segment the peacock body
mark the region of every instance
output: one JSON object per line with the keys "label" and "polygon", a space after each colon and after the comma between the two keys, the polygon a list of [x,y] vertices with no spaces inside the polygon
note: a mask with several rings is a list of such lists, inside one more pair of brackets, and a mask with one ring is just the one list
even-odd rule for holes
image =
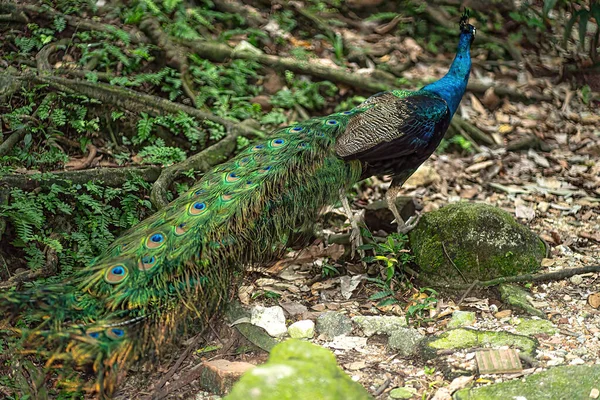
{"label": "peacock body", "polygon": [[47,356],[50,364],[57,360],[92,366],[97,378],[94,388],[102,398],[112,396],[120,376],[131,362],[160,354],[166,343],[171,343],[190,322],[208,320],[224,301],[235,275],[244,265],[263,262],[273,256],[273,251],[293,229],[312,224],[321,208],[337,199],[340,191],[370,175],[394,174],[394,182],[403,182],[437,147],[464,93],[470,69],[469,49],[475,30],[463,20],[457,55],[448,74],[440,80],[416,92],[397,90],[376,94],[354,109],[310,120],[274,131],[268,138],[254,144],[229,161],[208,172],[194,187],[160,211],[131,229],[112,244],[109,249],[63,284],[24,292],[5,292],[0,295],[0,311],[16,320],[26,310],[36,312],[42,322],[37,327],[19,331],[32,349]]}

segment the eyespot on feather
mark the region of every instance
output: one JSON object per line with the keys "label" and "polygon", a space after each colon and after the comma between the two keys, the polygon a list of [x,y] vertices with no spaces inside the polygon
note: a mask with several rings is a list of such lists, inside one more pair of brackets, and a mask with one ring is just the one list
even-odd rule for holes
{"label": "eyespot on feather", "polygon": [[91,338],[94,339],[98,339],[100,335],[101,332],[99,331],[89,331],[85,333]]}
{"label": "eyespot on feather", "polygon": [[148,271],[152,269],[157,264],[157,260],[155,256],[145,256],[140,259],[140,260],[138,264],[138,269],[141,271]]}
{"label": "eyespot on feather", "polygon": [[284,139],[278,138],[276,139],[271,140],[270,145],[273,148],[278,148],[283,147],[286,143],[286,141]]}
{"label": "eyespot on feather", "polygon": [[233,199],[234,196],[233,193],[229,192],[221,195],[221,199],[223,202],[227,202]]}
{"label": "eyespot on feather", "polygon": [[156,249],[162,246],[165,242],[165,236],[161,233],[153,233],[147,238],[146,243],[146,248],[151,249]]}
{"label": "eyespot on feather", "polygon": [[247,165],[251,160],[251,158],[249,157],[245,157],[237,161],[237,165],[240,167]]}
{"label": "eyespot on feather", "polygon": [[255,151],[259,151],[263,149],[264,149],[265,146],[262,144],[258,144],[260,145],[256,145],[250,150]]}
{"label": "eyespot on feather", "polygon": [[266,166],[261,168],[257,171],[260,173],[265,173],[269,171],[272,167],[270,166]]}
{"label": "eyespot on feather", "polygon": [[294,126],[289,129],[289,131],[294,132],[300,132],[305,129],[303,126]]}
{"label": "eyespot on feather", "polygon": [[196,216],[201,214],[206,211],[207,207],[205,202],[195,202],[190,205],[188,209],[188,213],[193,216]]}
{"label": "eyespot on feather", "polygon": [[125,335],[125,330],[120,328],[108,328],[105,332],[106,336],[114,340],[118,340],[122,339]]}
{"label": "eyespot on feather", "polygon": [[225,181],[228,183],[232,183],[237,181],[241,178],[234,172],[229,172],[225,177]]}
{"label": "eyespot on feather", "polygon": [[332,119],[326,121],[326,125],[334,126],[339,124],[339,121]]}
{"label": "eyespot on feather", "polygon": [[176,236],[180,236],[186,233],[188,229],[186,226],[186,223],[180,223],[174,227],[174,233]]}
{"label": "eyespot on feather", "polygon": [[111,266],[106,270],[104,278],[107,283],[112,284],[117,284],[123,282],[127,278],[128,274],[128,270],[124,265],[120,264],[115,265]]}

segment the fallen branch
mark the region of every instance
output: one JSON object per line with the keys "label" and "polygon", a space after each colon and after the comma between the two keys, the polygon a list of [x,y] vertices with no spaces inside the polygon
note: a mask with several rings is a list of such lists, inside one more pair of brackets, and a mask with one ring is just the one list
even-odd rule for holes
{"label": "fallen branch", "polygon": [[427,285],[444,289],[455,290],[468,290],[473,288],[485,288],[495,286],[506,283],[529,282],[550,281],[555,281],[564,279],[576,275],[589,273],[600,272],[600,265],[577,268],[571,268],[549,273],[531,274],[527,274],[515,276],[502,277],[486,281],[477,281],[474,285],[473,283],[452,285],[450,284],[443,284],[436,281],[432,281],[419,275]]}

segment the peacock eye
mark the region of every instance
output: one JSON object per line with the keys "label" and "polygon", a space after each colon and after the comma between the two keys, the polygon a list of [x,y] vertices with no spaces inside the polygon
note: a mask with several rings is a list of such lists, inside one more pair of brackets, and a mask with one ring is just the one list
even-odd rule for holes
{"label": "peacock eye", "polygon": [[150,249],[156,249],[160,247],[164,244],[165,240],[165,236],[161,233],[155,233],[151,235],[150,235],[146,241],[146,247]]}
{"label": "peacock eye", "polygon": [[116,284],[121,282],[125,280],[128,274],[128,271],[124,265],[118,264],[108,268],[105,274],[105,282],[112,284]]}
{"label": "peacock eye", "polygon": [[298,132],[302,131],[305,128],[301,126],[296,126],[291,128],[291,131]]}
{"label": "peacock eye", "polygon": [[351,111],[345,111],[341,113],[344,115],[350,115],[354,113]]}
{"label": "peacock eye", "polygon": [[109,328],[109,329],[105,331],[106,336],[114,340],[117,340],[121,338],[125,335],[125,330],[120,328]]}
{"label": "peacock eye", "polygon": [[326,123],[328,125],[337,125],[339,122],[337,120],[333,120],[333,119],[331,120],[327,120]]}
{"label": "peacock eye", "polygon": [[205,202],[195,202],[190,206],[189,210],[189,214],[194,215],[198,215],[204,212],[207,208],[207,206]]}
{"label": "peacock eye", "polygon": [[99,332],[92,332],[88,333],[88,336],[94,339],[100,338],[98,337],[100,336]]}

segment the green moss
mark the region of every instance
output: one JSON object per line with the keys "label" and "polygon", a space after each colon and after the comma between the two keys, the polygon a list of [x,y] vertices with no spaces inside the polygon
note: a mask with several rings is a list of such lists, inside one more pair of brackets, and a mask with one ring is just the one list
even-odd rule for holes
{"label": "green moss", "polygon": [[502,301],[509,305],[517,308],[533,316],[536,316],[540,318],[547,318],[544,312],[533,307],[528,300],[529,293],[518,285],[512,284],[503,284],[498,286]]}
{"label": "green moss", "polygon": [[334,356],[330,351],[308,342],[292,339],[274,346],[267,363],[252,369],[243,375],[239,382],[234,386],[232,392],[224,399],[229,400],[293,400],[297,399],[350,400],[369,400],[373,399],[361,385],[355,382],[338,367]]}
{"label": "green moss", "polygon": [[598,376],[600,376],[600,365],[581,365],[577,366],[565,366],[557,367],[519,379],[477,388],[463,389],[454,394],[453,399],[458,400],[499,400],[520,398],[525,399],[547,400],[560,399],[584,399],[591,398],[590,393],[592,389],[598,387]]}
{"label": "green moss", "polygon": [[539,263],[545,254],[545,245],[539,238],[524,226],[515,221],[509,213],[489,205],[476,203],[456,203],[424,215],[419,224],[410,234],[410,241],[416,261],[429,279],[450,283],[464,283],[463,276],[469,281],[493,279],[502,276],[508,276],[536,271],[539,267]]}
{"label": "green moss", "polygon": [[437,356],[437,350],[456,349],[461,349],[477,347],[486,347],[497,348],[501,346],[507,346],[519,348],[525,353],[532,355],[538,344],[537,340],[526,336],[518,335],[506,332],[482,331],[461,328],[450,330],[440,335],[434,336],[425,340],[422,346],[422,353],[425,359],[429,359]]}

